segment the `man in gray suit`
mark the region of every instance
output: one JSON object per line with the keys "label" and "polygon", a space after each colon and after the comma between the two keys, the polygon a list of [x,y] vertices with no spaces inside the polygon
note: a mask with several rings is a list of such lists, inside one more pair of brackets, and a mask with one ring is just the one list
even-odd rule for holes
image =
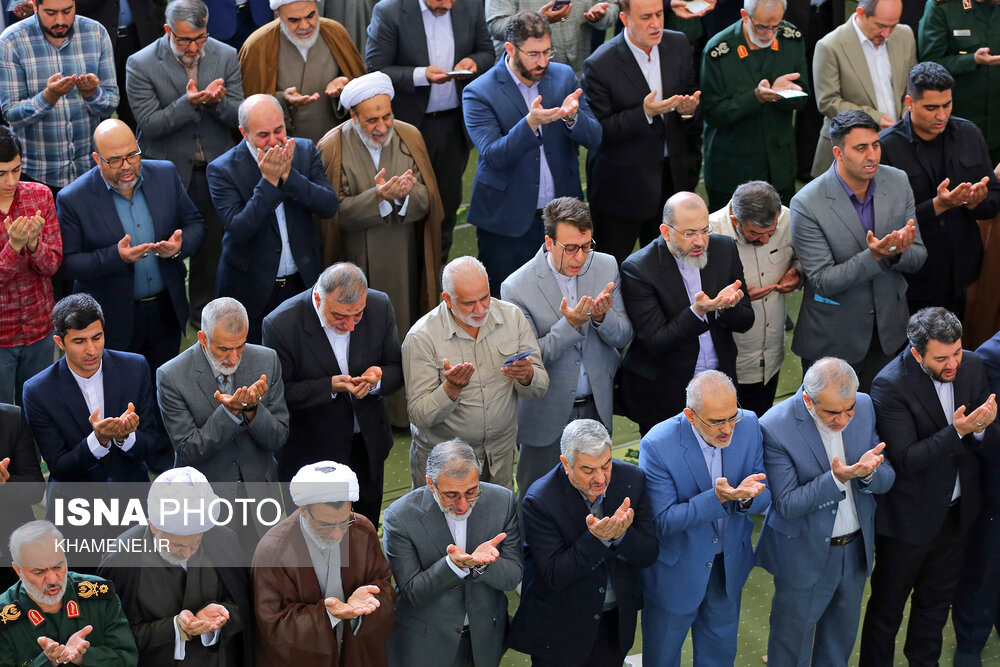
{"label": "man in gray suit", "polygon": [[621,359],[619,351],[632,339],[632,327],[622,303],[618,266],[614,256],[596,251],[591,217],[586,205],[574,197],[560,197],[547,204],[542,215],[546,241],[534,257],[507,278],[501,285],[501,298],[518,306],[523,312],[538,340],[543,362],[549,374],[549,389],[543,398],[518,401],[518,442],[521,450],[516,473],[520,502],[532,483],[551,470],[559,461],[561,436],[565,425],[577,419],[599,419],[610,433],[612,428],[613,380]]}
{"label": "man in gray suit", "polygon": [[514,589],[522,577],[522,554],[515,499],[509,489],[479,481],[481,465],[471,446],[457,439],[437,444],[430,452],[426,466],[426,484],[394,502],[384,513],[384,548],[398,588],[395,629],[386,643],[390,666],[425,667],[455,666],[496,667],[503,656],[508,604],[505,591]]}
{"label": "man in gray suit", "polygon": [[902,117],[907,76],[917,61],[915,40],[910,26],[899,24],[904,0],[860,0],[855,13],[844,23],[817,42],[813,64],[813,79],[819,111],[825,116],[812,167],[812,177],[818,177],[828,169],[833,160],[830,137],[830,121],[836,114],[849,109],[859,109],[869,114],[883,130]]}
{"label": "man in gray suit", "polygon": [[278,356],[272,349],[246,343],[248,320],[245,308],[235,299],[223,297],[208,303],[203,310],[199,344],[192,346],[157,370],[158,399],[164,425],[176,453],[176,465],[196,467],[212,482],[277,482],[277,468],[274,453],[284,445],[288,433],[289,423]]}
{"label": "man in gray suit", "polygon": [[190,319],[195,328],[199,327],[201,310],[212,296],[221,249],[222,227],[210,197],[205,166],[234,145],[233,132],[238,125],[237,110],[243,97],[241,72],[235,49],[207,35],[208,11],[202,0],[175,0],[167,6],[165,35],[128,58],[126,69],[126,91],[136,119],[139,146],[146,158],[169,160],[174,164],[188,193],[206,222],[206,233],[200,249],[190,260]]}
{"label": "man in gray suit", "polygon": [[905,172],[880,164],[881,150],[878,134],[879,124],[864,111],[850,110],[835,115],[829,126],[835,162],[825,173],[801,189],[791,202],[792,243],[806,276],[806,287],[791,349],[802,358],[804,370],[821,357],[834,356],[850,362],[860,380],[860,390],[867,393],[876,374],[905,344],[908,315],[905,274],[918,270],[928,256],[914,222],[914,200]]}

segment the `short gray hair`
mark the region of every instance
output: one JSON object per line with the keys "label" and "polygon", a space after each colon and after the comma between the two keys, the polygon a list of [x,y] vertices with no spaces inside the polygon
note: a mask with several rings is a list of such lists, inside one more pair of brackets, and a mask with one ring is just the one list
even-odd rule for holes
{"label": "short gray hair", "polygon": [[781,201],[777,190],[769,182],[756,180],[742,184],[735,191],[732,198],[732,213],[740,226],[749,225],[762,229],[770,228],[775,222],[776,216],[781,212]]}
{"label": "short gray hair", "polygon": [[752,18],[758,6],[762,3],[766,5],[780,3],[783,10],[787,10],[787,0],[744,0],[744,8],[748,14]]}
{"label": "short gray hair", "polygon": [[239,125],[244,131],[248,131],[247,124],[251,107],[256,105],[257,102],[261,102],[265,99],[269,100],[278,111],[284,116],[284,111],[279,101],[273,95],[265,94],[255,94],[249,96],[242,101],[238,108],[238,121]]}
{"label": "short gray hair", "polygon": [[450,261],[444,268],[442,272],[442,287],[444,292],[455,298],[455,283],[461,277],[471,274],[480,275],[488,280],[488,275],[485,267],[480,260],[471,256],[461,256]]}
{"label": "short gray hair", "polygon": [[334,292],[338,292],[337,302],[347,305],[352,305],[358,303],[362,297],[367,295],[368,285],[367,278],[361,269],[353,263],[347,262],[340,262],[332,265],[324,270],[317,281],[317,290],[320,296],[321,302],[325,303],[326,298]]}
{"label": "short gray hair", "polygon": [[863,9],[864,16],[873,16],[875,13],[880,0],[858,0],[857,7]]}
{"label": "short gray hair", "polygon": [[435,445],[428,456],[425,473],[436,486],[438,480],[442,475],[447,478],[460,479],[466,477],[474,468],[478,475],[481,471],[481,463],[471,446],[460,439],[456,438]]}
{"label": "short gray hair", "polygon": [[736,396],[736,390],[731,378],[721,371],[715,370],[705,370],[695,375],[686,387],[686,407],[696,412],[702,408],[702,396],[706,390],[712,393],[728,390]]}
{"label": "short gray hair", "polygon": [[560,453],[567,461],[571,467],[575,464],[576,456],[580,453],[591,456],[600,456],[604,451],[612,446],[610,434],[601,422],[591,419],[578,419],[570,422],[564,429],[560,441]]}
{"label": "short gray hair", "polygon": [[211,301],[204,306],[201,316],[201,330],[205,335],[207,339],[211,340],[217,326],[221,325],[226,332],[233,334],[240,334],[248,325],[248,316],[245,307],[236,299],[229,297],[221,297]]}
{"label": "short gray hair", "polygon": [[21,564],[21,551],[24,545],[33,543],[48,535],[52,535],[57,540],[63,540],[63,535],[54,524],[46,520],[35,520],[24,524],[11,533],[9,543],[9,549],[13,563]]}
{"label": "short gray hair", "polygon": [[859,386],[859,381],[856,373],[852,366],[844,360],[834,357],[825,357],[814,362],[804,374],[802,386],[803,394],[807,395],[811,400],[815,401],[817,396],[828,386],[832,384],[837,387],[839,399],[846,399],[856,392]]}
{"label": "short gray hair", "polygon": [[184,22],[190,25],[195,30],[205,29],[208,19],[208,8],[202,0],[174,0],[167,5],[165,12],[165,19],[171,30],[175,32],[178,22]]}

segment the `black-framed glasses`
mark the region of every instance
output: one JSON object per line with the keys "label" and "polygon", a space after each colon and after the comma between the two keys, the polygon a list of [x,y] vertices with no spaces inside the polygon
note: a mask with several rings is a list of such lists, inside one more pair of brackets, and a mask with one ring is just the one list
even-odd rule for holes
{"label": "black-framed glasses", "polygon": [[481,488],[478,484],[476,487],[469,489],[463,493],[454,491],[446,492],[438,492],[442,500],[448,503],[455,503],[464,497],[467,503],[472,503],[477,500],[481,492]]}
{"label": "black-framed glasses", "polygon": [[208,34],[206,33],[194,38],[180,37],[173,35],[174,42],[180,47],[184,49],[188,48],[193,43],[199,46],[205,44],[208,38]]}
{"label": "black-framed glasses", "polygon": [[680,231],[672,225],[667,225],[684,238],[689,240],[699,236],[702,237],[707,237],[710,235],[711,231],[710,227],[705,227],[701,229]]}
{"label": "black-framed glasses", "polygon": [[98,157],[107,164],[110,168],[115,169],[121,168],[126,161],[132,165],[136,164],[140,161],[141,155],[141,150],[137,148],[135,151],[129,153],[124,156],[118,156],[107,158],[97,152]]}
{"label": "black-framed glasses", "polygon": [[713,420],[710,422],[703,419],[697,412],[692,409],[691,411],[708,429],[715,430],[721,430],[725,425],[734,426],[743,418],[743,408],[738,407],[735,415],[727,419],[721,420]]}
{"label": "black-framed glasses", "polygon": [[593,239],[583,244],[564,244],[554,239],[552,240],[563,249],[566,254],[574,256],[578,254],[582,250],[586,254],[591,252],[596,246],[596,241]]}
{"label": "black-framed glasses", "polygon": [[543,51],[523,51],[520,47],[514,46],[521,53],[531,59],[536,59],[543,57],[546,59],[550,59],[557,52],[556,49],[551,47]]}

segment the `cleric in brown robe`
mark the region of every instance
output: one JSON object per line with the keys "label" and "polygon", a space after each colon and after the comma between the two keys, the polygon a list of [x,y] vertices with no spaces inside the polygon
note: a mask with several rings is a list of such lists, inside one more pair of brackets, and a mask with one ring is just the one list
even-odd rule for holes
{"label": "cleric in brown robe", "polygon": [[387,293],[394,307],[401,340],[419,317],[437,304],[441,289],[438,281],[441,250],[440,226],[444,211],[424,140],[416,127],[393,118],[391,103],[394,93],[390,78],[380,71],[354,78],[341,92],[340,101],[350,112],[350,119],[327,133],[316,145],[340,202],[337,217],[323,222],[325,264],[347,260],[359,266],[368,278],[370,287]]}
{"label": "cleric in brown robe", "polygon": [[386,665],[385,641],[393,626],[395,593],[391,583],[391,571],[371,521],[353,512],[351,503],[359,498],[357,477],[347,466],[330,460],[304,466],[290,482],[290,496],[299,509],[268,531],[259,544],[254,556],[252,574],[257,625],[256,667],[380,667]]}

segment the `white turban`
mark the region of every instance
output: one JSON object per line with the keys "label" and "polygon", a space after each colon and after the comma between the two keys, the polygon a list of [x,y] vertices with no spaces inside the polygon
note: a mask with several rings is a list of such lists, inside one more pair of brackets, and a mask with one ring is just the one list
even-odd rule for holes
{"label": "white turban", "polygon": [[183,467],[168,470],[159,475],[151,484],[147,499],[147,511],[149,524],[157,529],[173,535],[187,536],[206,532],[213,527],[213,520],[218,518],[220,511],[220,503],[211,504],[218,498],[207,479],[201,472],[191,467]]}
{"label": "white turban", "polygon": [[282,6],[287,4],[291,4],[293,2],[302,1],[300,0],[270,0],[270,9],[275,11]]}
{"label": "white turban", "polygon": [[390,77],[382,71],[369,73],[353,79],[345,85],[341,92],[339,100],[342,107],[348,109],[360,103],[377,95],[384,94],[389,96],[390,100],[394,98],[394,91]]}
{"label": "white turban", "polygon": [[356,474],[346,465],[331,461],[321,461],[302,467],[290,481],[290,493],[293,501],[298,507],[319,503],[337,503],[347,501],[357,501],[359,497],[359,486]]}

